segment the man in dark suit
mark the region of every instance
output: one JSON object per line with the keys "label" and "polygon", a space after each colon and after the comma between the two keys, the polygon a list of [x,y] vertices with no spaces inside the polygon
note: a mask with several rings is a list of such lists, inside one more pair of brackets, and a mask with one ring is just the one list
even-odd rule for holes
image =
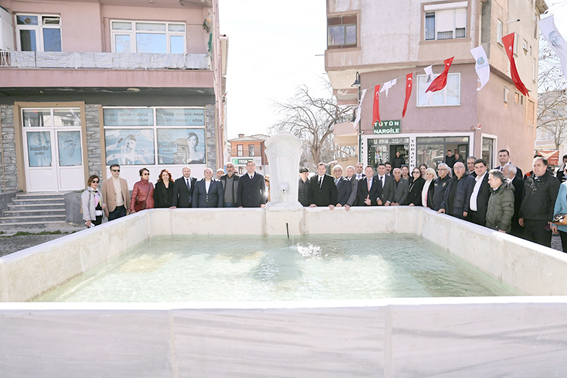
{"label": "man in dark suit", "polygon": [[193,200],[192,198],[193,207],[198,208],[206,208],[223,207],[224,200],[222,184],[217,180],[213,180],[213,170],[207,167],[204,171],[204,178],[197,182],[193,191]]}
{"label": "man in dark suit", "polygon": [[336,207],[342,207],[346,205],[351,194],[351,188],[352,186],[350,181],[342,176],[343,171],[341,165],[336,165],[333,169],[334,180],[337,190],[337,198]]}
{"label": "man in dark suit", "polygon": [[266,200],[264,176],[254,171],[256,167],[254,162],[251,160],[247,162],[246,168],[247,172],[239,178],[237,190],[237,199],[238,207],[265,207]]}
{"label": "man in dark suit", "polygon": [[393,206],[405,205],[408,194],[409,183],[407,179],[402,178],[402,173],[400,168],[394,168],[393,172],[394,184],[394,198],[391,204]]}
{"label": "man in dark suit", "polygon": [[310,179],[309,190],[309,199],[310,207],[323,206],[329,206],[330,209],[334,209],[334,206],[337,202],[337,189],[333,179],[330,175],[326,174],[326,167],[324,163],[319,163],[317,167],[317,174]]}
{"label": "man in dark suit", "polygon": [[472,193],[470,197],[469,211],[467,219],[468,220],[473,223],[484,226],[486,225],[486,214],[488,206],[488,202],[491,192],[488,182],[487,165],[486,161],[482,159],[477,159],[475,162],[475,182]]}
{"label": "man in dark suit", "polygon": [[374,169],[370,166],[365,167],[365,175],[362,179],[358,180],[358,191],[357,200],[358,206],[373,206],[377,204],[378,192],[379,191],[377,178],[374,174]]}
{"label": "man in dark suit", "polygon": [[191,169],[188,167],[184,167],[182,171],[183,176],[175,181],[173,190],[172,203],[171,208],[191,208],[193,204],[191,204],[194,186],[197,181],[196,177],[191,177]]}
{"label": "man in dark suit", "polygon": [[[510,164],[511,164],[509,151],[505,149],[503,149],[498,152],[498,159],[500,164],[501,165],[496,167],[493,169],[498,169],[503,172],[504,167]],[[522,179],[523,175],[522,170],[518,167],[516,167],[516,174],[518,178]]]}
{"label": "man in dark suit", "polygon": [[377,176],[378,182],[378,192],[377,205],[381,205],[388,206],[393,202],[394,198],[394,185],[392,176],[387,175],[386,170],[386,165],[382,163],[378,165],[378,172]]}
{"label": "man in dark suit", "polygon": [[515,166],[511,164],[507,164],[503,169],[503,173],[505,178],[509,180],[514,189],[515,202],[514,205],[514,214],[512,218],[512,225],[511,234],[517,237],[523,238],[523,227],[520,226],[518,222],[519,218],[519,212],[523,198],[524,188],[524,182],[523,178],[517,178],[517,171]]}
{"label": "man in dark suit", "polygon": [[345,179],[349,181],[351,184],[351,193],[349,197],[345,206],[346,211],[349,211],[350,207],[353,206],[357,206],[358,183],[358,180],[356,179],[355,168],[352,166],[348,166],[346,169],[346,177]]}

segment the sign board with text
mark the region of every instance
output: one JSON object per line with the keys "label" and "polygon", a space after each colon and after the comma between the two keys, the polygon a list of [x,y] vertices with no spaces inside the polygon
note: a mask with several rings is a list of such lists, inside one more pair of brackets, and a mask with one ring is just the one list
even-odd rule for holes
{"label": "sign board with text", "polygon": [[386,121],[376,122],[374,125],[374,134],[400,134],[401,132],[401,120],[384,120]]}

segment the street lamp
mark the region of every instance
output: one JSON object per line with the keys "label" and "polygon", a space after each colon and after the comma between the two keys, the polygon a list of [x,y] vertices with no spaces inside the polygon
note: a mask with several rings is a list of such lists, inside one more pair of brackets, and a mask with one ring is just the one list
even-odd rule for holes
{"label": "street lamp", "polygon": [[[358,125],[358,161],[362,163],[362,143],[361,116],[362,113],[360,109],[360,117]],[[360,106],[361,94],[361,78],[359,72],[357,71],[356,73],[355,80],[351,87],[357,87],[358,89],[358,104],[357,111]]]}

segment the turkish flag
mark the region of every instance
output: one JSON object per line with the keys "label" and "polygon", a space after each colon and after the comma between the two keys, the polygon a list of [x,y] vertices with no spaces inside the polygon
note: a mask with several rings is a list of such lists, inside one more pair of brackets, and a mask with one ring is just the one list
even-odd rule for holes
{"label": "turkish flag", "polygon": [[514,33],[510,33],[502,38],[502,41],[504,45],[510,64],[511,77],[516,87],[520,92],[526,96],[528,96],[528,91],[527,89],[521,80],[518,74],[513,53],[514,37]]}
{"label": "turkish flag", "polygon": [[447,59],[444,61],[445,65],[445,68],[443,72],[436,78],[431,83],[427,89],[426,92],[435,92],[441,90],[446,86],[447,82],[447,76],[451,65],[453,61],[454,57],[450,57],[452,58]]}
{"label": "turkish flag", "polygon": [[373,107],[373,122],[372,120],[373,126],[376,122],[380,122],[379,109],[379,97],[380,85],[376,85],[378,86],[375,86],[374,100]]}
{"label": "turkish flag", "polygon": [[412,92],[413,78],[413,74],[411,73],[406,75],[406,92],[405,101],[403,109],[402,118],[405,117],[406,112],[408,103]]}

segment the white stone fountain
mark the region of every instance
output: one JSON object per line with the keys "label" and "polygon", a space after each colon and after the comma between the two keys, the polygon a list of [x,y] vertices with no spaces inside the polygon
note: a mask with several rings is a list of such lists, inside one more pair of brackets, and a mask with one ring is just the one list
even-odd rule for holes
{"label": "white stone fountain", "polygon": [[275,210],[299,210],[303,208],[298,199],[299,164],[302,151],[302,142],[294,135],[287,133],[280,133],[266,140],[266,152],[270,166],[270,195],[271,199],[267,206],[268,209]]}

